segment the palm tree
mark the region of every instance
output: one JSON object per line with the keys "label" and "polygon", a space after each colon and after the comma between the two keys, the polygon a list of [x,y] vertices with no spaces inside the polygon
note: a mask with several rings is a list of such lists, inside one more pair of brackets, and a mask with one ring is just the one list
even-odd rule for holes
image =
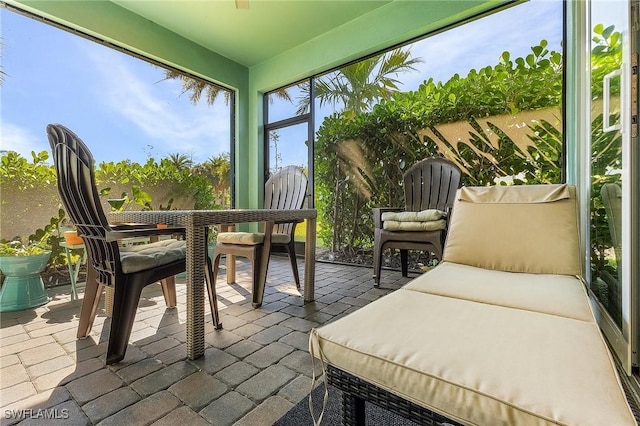
{"label": "palm tree", "polygon": [[[189,93],[189,99],[193,104],[197,104],[200,100],[204,91],[207,104],[212,105],[221,93],[223,94],[225,105],[229,105],[231,96],[231,92],[221,87],[183,74],[174,70],[165,69],[165,75],[164,80],[179,79],[182,84],[182,94]],[[293,102],[286,89],[281,89],[274,92],[277,97],[287,101]]]}
{"label": "palm tree", "polygon": [[192,167],[193,163],[192,159],[188,156],[184,154],[177,153],[173,153],[168,155],[167,159],[179,170],[187,169]]}
{"label": "palm tree", "polygon": [[217,198],[217,203],[227,208],[230,204],[230,187],[231,183],[230,179],[231,175],[230,170],[231,170],[230,157],[229,153],[226,152],[210,158],[203,163],[196,166],[194,172],[199,175],[204,175],[210,180]]}
{"label": "palm tree", "polygon": [[[414,65],[423,62],[418,58],[410,58],[410,51],[398,48],[392,51],[366,59],[344,67],[332,73],[326,75],[315,80],[315,95],[320,101],[321,106],[328,102],[336,106],[341,104],[344,111],[355,113],[366,111],[382,99],[389,99],[401,83],[397,78],[399,74],[408,71],[415,71]],[[308,84],[303,90],[303,94],[299,99],[297,114],[300,115],[308,111],[310,100]]]}
{"label": "palm tree", "polygon": [[225,104],[228,105],[230,100],[230,92],[216,85],[208,83],[203,80],[193,78],[174,70],[165,69],[165,80],[178,79],[182,82],[182,94],[189,93],[189,99],[193,104],[197,104],[201,98],[204,91],[207,104],[212,105],[218,96],[222,93],[224,97]]}

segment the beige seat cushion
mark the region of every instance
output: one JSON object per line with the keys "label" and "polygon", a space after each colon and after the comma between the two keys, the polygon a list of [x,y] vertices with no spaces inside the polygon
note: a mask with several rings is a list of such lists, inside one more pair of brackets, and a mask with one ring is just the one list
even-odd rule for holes
{"label": "beige seat cushion", "polygon": [[442,260],[482,268],[515,272],[572,275],[581,275],[581,264],[575,187],[568,185],[528,185],[524,186],[464,187],[457,192]]}
{"label": "beige seat cushion", "polygon": [[444,219],[429,221],[416,222],[408,221],[394,221],[388,220],[383,222],[383,229],[391,231],[431,231],[442,230],[446,228],[446,223]]}
{"label": "beige seat cushion", "polygon": [[[262,244],[264,240],[264,233],[254,232],[256,233],[248,232],[225,232],[223,233],[218,233],[217,238],[218,243],[228,244],[249,245],[253,245]],[[286,244],[290,242],[290,236],[287,234],[273,233],[271,236],[271,240],[273,244]]]}
{"label": "beige seat cushion", "polygon": [[435,221],[445,217],[445,212],[440,210],[434,209],[421,210],[423,211],[413,212],[408,211],[400,212],[386,212],[382,213],[381,217],[381,221],[415,222]]}
{"label": "beige seat cushion", "polygon": [[636,425],[597,323],[401,289],[334,322],[312,331],[310,349],[316,356],[320,355],[330,364],[402,397],[465,424],[498,426],[525,425]]}
{"label": "beige seat cushion", "polygon": [[131,273],[153,268],[162,265],[168,264],[186,257],[186,250],[185,241],[172,239],[158,241],[153,243],[126,246],[120,248],[122,269],[124,273]]}
{"label": "beige seat cushion", "polygon": [[490,270],[447,262],[443,262],[435,268],[420,276],[403,287],[404,289],[490,304],[545,313],[586,321],[594,321],[588,298],[584,284],[576,276],[518,273]]}

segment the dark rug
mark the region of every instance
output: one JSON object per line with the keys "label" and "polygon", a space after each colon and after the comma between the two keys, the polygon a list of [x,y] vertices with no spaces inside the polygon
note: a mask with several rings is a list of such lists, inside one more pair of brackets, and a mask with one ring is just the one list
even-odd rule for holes
{"label": "dark rug", "polygon": [[[379,425],[382,426],[418,426],[417,424],[381,408],[373,404],[366,402],[365,407],[366,425],[371,426]],[[342,392],[334,387],[329,386],[328,395],[328,400],[321,423],[322,426],[335,426],[342,425]],[[309,407],[308,397],[305,397],[281,418],[274,424],[277,426],[300,426],[313,425]],[[312,393],[312,398],[314,406],[314,412],[316,420],[322,411],[322,404],[324,396],[324,384],[320,384]]]}

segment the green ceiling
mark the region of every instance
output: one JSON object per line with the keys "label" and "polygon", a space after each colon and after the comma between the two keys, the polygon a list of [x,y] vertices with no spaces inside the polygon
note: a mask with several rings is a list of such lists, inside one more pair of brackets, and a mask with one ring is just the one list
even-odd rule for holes
{"label": "green ceiling", "polygon": [[504,0],[236,0],[6,0],[7,4],[175,67],[240,90],[251,80],[251,85],[259,91],[270,90],[384,49],[510,2]]}
{"label": "green ceiling", "polygon": [[113,0],[117,4],[178,34],[247,67],[251,67],[315,38],[335,28],[346,24],[390,2],[392,0],[360,1],[279,1],[249,0],[247,9],[237,8],[234,0],[202,1],[169,1],[153,2],[153,7],[147,2],[136,0]]}

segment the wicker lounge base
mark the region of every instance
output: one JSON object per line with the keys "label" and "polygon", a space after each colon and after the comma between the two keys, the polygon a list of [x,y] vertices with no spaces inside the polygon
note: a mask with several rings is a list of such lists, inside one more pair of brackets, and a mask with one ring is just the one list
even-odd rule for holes
{"label": "wicker lounge base", "polygon": [[460,424],[423,407],[417,405],[400,397],[339,369],[329,364],[327,368],[327,379],[329,384],[343,391],[343,398],[342,413],[344,426],[365,426],[365,402],[369,402],[421,425],[458,425]]}

